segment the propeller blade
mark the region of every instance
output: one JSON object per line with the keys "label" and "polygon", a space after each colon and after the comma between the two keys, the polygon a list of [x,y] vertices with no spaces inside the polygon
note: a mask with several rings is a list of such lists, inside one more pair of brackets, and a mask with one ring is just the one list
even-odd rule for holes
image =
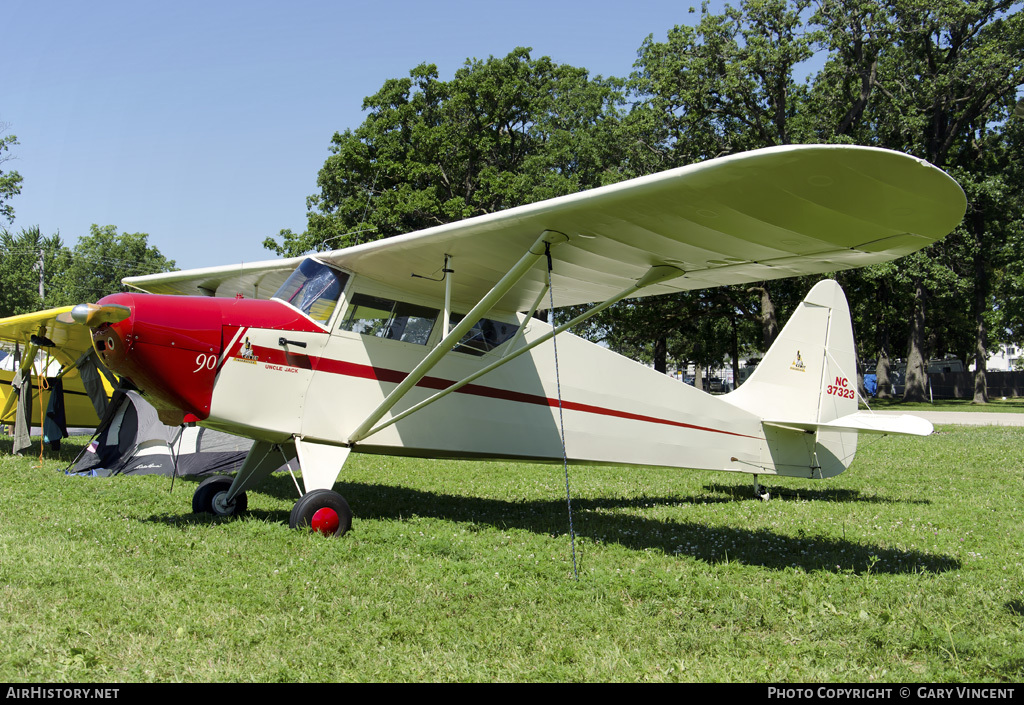
{"label": "propeller blade", "polygon": [[115,304],[102,305],[87,303],[74,306],[69,315],[73,322],[93,328],[105,323],[113,323],[121,321],[131,316],[131,309],[126,306]]}

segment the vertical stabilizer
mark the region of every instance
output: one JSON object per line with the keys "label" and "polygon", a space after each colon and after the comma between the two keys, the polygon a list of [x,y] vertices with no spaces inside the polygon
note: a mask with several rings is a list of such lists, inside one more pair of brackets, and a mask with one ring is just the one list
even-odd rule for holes
{"label": "vertical stabilizer", "polygon": [[840,286],[834,280],[824,280],[815,285],[801,303],[746,383],[724,398],[734,405],[758,415],[765,421],[778,426],[793,423],[793,430],[772,431],[769,436],[792,434],[815,434],[815,444],[807,444],[806,461],[796,461],[787,450],[777,451],[775,445],[770,448],[775,463],[808,469],[814,477],[835,475],[846,469],[854,456],[857,434],[849,431],[825,430],[808,431],[805,427],[829,422],[857,412],[856,357],[848,303]]}

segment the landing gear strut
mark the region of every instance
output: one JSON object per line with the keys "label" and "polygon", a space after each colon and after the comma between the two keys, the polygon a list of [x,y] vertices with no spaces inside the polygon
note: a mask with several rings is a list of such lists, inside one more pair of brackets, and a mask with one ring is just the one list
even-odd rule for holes
{"label": "landing gear strut", "polygon": [[352,513],[346,500],[339,494],[331,490],[320,489],[308,492],[297,501],[290,515],[290,528],[305,528],[330,536],[341,536],[351,529]]}

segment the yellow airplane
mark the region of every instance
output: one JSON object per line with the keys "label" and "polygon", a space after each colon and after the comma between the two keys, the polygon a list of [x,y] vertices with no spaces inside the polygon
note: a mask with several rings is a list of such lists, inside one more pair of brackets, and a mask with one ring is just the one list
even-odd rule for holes
{"label": "yellow airplane", "polygon": [[[90,357],[94,357],[89,328],[70,322],[71,306],[67,306],[0,319],[0,345],[11,355],[15,344],[20,348],[21,359],[17,369],[0,356],[0,424],[14,424],[16,420],[17,395],[12,387],[12,382],[18,370],[31,370],[33,395],[31,424],[40,425],[40,414],[46,412],[50,399],[49,379],[60,378],[63,385],[66,423],[68,427],[96,427],[100,422],[98,413],[88,393],[79,368]],[[106,400],[110,398],[115,380],[105,368],[99,367],[99,378]],[[59,363],[61,369],[49,375],[54,362]]]}

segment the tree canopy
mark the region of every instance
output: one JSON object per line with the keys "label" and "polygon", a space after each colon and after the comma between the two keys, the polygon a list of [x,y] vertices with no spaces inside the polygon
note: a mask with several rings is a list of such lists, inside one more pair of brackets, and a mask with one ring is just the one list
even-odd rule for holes
{"label": "tree canopy", "polygon": [[280,241],[268,237],[264,245],[281,255],[293,255],[312,250],[339,248],[570,193],[614,180],[618,161],[615,129],[621,101],[618,81],[590,77],[585,69],[555,64],[548,58],[532,59],[529,49],[518,48],[505,57],[467,62],[450,81],[440,80],[435,65],[425,63],[413,69],[408,78],[388,80],[377,93],[363,102],[368,117],[358,128],[333,135],[329,155],[317,178],[320,192],[307,198],[308,226],[306,233],[280,232]]}
{"label": "tree canopy", "polygon": [[[389,80],[362,104],[368,115],[360,127],[335,134],[318,180],[319,192],[307,198],[308,228],[301,234],[284,231],[264,244],[281,255],[343,247],[741,151],[774,145],[817,142],[879,146],[918,155],[957,177],[969,199],[968,215],[956,232],[931,248],[888,264],[839,274],[852,304],[861,357],[878,360],[880,377],[889,378],[889,358],[908,358],[907,398],[923,397],[926,358],[948,354],[976,361],[982,391],[985,359],[991,343],[1019,338],[1024,328],[1024,267],[1020,265],[1022,177],[1020,116],[1012,117],[1024,79],[1024,18],[1021,0],[847,0],[822,4],[806,0],[743,0],[715,14],[705,2],[692,22],[670,28],[663,42],[647,37],[627,78],[591,77],[585,68],[559,65],[519,47],[505,57],[467,62],[450,81],[440,80],[433,64],[419,65],[406,78]],[[813,281],[783,280],[621,303],[589,323],[582,333],[665,370],[669,360],[707,365],[766,349],[779,329],[777,319],[787,314]]]}
{"label": "tree canopy", "polygon": [[119,233],[114,225],[101,226],[91,225],[89,234],[79,239],[73,248],[65,247],[59,235],[44,236],[38,227],[25,228],[16,234],[4,229],[0,233],[0,318],[43,309],[95,301],[109,294],[125,290],[120,280],[126,276],[172,271],[176,263],[163,256],[155,246],[149,245],[147,233]]}
{"label": "tree canopy", "polygon": [[[282,256],[346,247],[750,149],[794,143],[843,143],[884,147],[922,157],[956,177],[968,196],[968,215],[954,233],[928,249],[886,264],[837,274],[851,303],[860,358],[875,362],[884,395],[892,359],[906,359],[906,399],[924,397],[926,359],[949,354],[976,365],[976,401],[985,401],[985,361],[993,345],[1024,340],[1024,223],[1024,100],[1024,0],[741,0],[714,13],[706,2],[657,41],[652,34],[639,45],[636,62],[618,77],[593,76],[585,67],[560,64],[520,46],[504,56],[468,61],[449,79],[440,78],[436,65],[424,62],[363,100],[364,122],[334,134],[308,206],[305,231],[282,230],[263,245]],[[709,367],[763,352],[812,281],[789,279],[620,303],[586,324],[581,333],[664,370],[692,363]],[[34,228],[0,232],[0,315],[94,299],[119,289],[122,276],[174,268],[142,233],[118,233],[115,226],[94,227],[72,248]],[[15,221],[11,201],[21,190],[21,175],[6,168],[17,139],[0,123],[0,218]]]}
{"label": "tree canopy", "polygon": [[47,296],[47,292],[53,293],[69,264],[70,254],[58,235],[44,236],[38,227],[30,227],[15,233],[0,229],[0,318],[47,308],[53,299]]}
{"label": "tree canopy", "polygon": [[[14,217],[14,207],[9,203],[10,199],[21,193],[22,176],[16,171],[0,168],[0,218],[6,219],[9,223],[13,223]],[[12,159],[13,155],[9,151],[11,146],[18,144],[17,136],[10,134],[4,134],[8,129],[8,125],[0,122],[0,167]]]}

